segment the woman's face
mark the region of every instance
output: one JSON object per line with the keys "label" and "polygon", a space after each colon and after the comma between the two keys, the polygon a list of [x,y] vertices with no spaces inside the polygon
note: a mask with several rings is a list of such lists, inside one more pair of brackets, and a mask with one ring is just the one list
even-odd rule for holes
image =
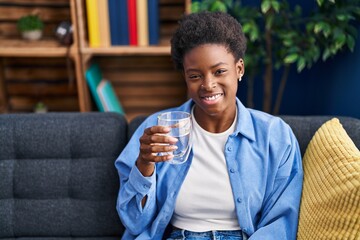
{"label": "woman's face", "polygon": [[242,58],[236,63],[234,57],[223,45],[215,44],[205,44],[197,47],[188,52],[184,57],[183,65],[184,67],[184,75],[187,85],[189,96],[193,99],[197,106],[196,111],[201,111],[198,113],[210,116],[224,117],[235,114],[236,104],[236,95],[238,84],[238,79],[241,78],[244,72],[244,64]]}

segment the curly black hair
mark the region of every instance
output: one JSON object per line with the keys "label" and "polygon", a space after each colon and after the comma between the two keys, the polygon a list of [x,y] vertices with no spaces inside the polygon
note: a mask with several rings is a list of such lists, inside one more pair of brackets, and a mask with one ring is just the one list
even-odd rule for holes
{"label": "curly black hair", "polygon": [[184,55],[197,46],[204,44],[220,44],[226,47],[230,53],[232,53],[236,61],[244,57],[246,49],[246,38],[243,33],[241,24],[234,18],[227,13],[219,12],[211,12],[203,11],[205,12],[194,13],[186,15],[179,21],[180,25],[175,32],[171,40],[171,56],[176,68],[179,70],[183,70],[183,61]]}

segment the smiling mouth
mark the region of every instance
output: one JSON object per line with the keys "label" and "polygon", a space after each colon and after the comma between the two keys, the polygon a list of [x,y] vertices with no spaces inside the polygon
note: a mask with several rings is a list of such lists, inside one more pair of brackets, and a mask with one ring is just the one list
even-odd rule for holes
{"label": "smiling mouth", "polygon": [[222,96],[224,95],[221,93],[218,94],[210,96],[200,97],[203,99],[207,101],[213,101],[221,97]]}

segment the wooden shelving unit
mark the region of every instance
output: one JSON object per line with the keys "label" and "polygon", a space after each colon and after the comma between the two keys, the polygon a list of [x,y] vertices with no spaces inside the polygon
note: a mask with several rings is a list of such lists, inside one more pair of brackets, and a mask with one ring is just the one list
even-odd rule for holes
{"label": "wooden shelving unit", "polygon": [[[111,81],[129,119],[141,114],[148,114],[166,107],[171,107],[182,103],[186,98],[186,89],[185,84],[180,73],[175,72],[170,56],[169,40],[182,14],[189,12],[191,0],[159,0],[160,24],[160,42],[159,46],[138,47],[134,46],[113,46],[105,48],[90,48],[88,44],[86,16],[85,0],[60,0],[56,1],[48,0],[18,0],[6,1],[2,0],[0,4],[0,112],[8,112],[31,111],[34,103],[39,100],[43,100],[49,107],[49,111],[96,111],[88,89],[84,75],[87,68],[92,61],[96,61],[101,67],[104,77]],[[36,12],[43,16],[47,27],[43,40],[35,42],[22,41],[16,33],[15,25],[17,19],[28,12]],[[53,35],[53,29],[59,21],[67,19],[72,21],[74,42],[70,48],[60,45]],[[15,71],[20,70],[24,75],[18,76]],[[47,75],[43,76],[38,72],[42,69]],[[71,62],[71,68],[69,68],[69,58]]]}
{"label": "wooden shelving unit", "polygon": [[77,54],[77,51],[75,47],[68,48],[60,45],[57,41],[53,40],[41,40],[34,42],[24,41],[20,39],[0,39],[0,57],[67,57],[68,55],[73,56]]}
{"label": "wooden shelving unit", "polygon": [[116,47],[106,48],[92,48],[86,47],[81,50],[83,54],[89,54],[99,56],[103,56],[116,55],[114,56],[123,55],[134,55],[143,56],[160,55],[169,56],[170,54],[170,47],[168,46],[158,46],[140,47],[120,46],[114,46]]}

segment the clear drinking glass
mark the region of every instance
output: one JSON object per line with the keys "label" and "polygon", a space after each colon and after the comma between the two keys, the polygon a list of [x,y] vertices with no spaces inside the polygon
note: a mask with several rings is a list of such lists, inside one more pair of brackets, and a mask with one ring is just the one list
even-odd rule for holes
{"label": "clear drinking glass", "polygon": [[[169,135],[178,139],[176,145],[178,148],[171,153],[175,156],[171,160],[167,161],[172,164],[179,164],[184,163],[187,159],[190,151],[191,145],[191,133],[192,127],[191,116],[189,113],[180,111],[173,111],[171,112],[164,112],[158,116],[158,125],[170,127],[171,129],[167,135]],[[160,154],[164,155],[168,154],[170,153],[165,152]]]}

